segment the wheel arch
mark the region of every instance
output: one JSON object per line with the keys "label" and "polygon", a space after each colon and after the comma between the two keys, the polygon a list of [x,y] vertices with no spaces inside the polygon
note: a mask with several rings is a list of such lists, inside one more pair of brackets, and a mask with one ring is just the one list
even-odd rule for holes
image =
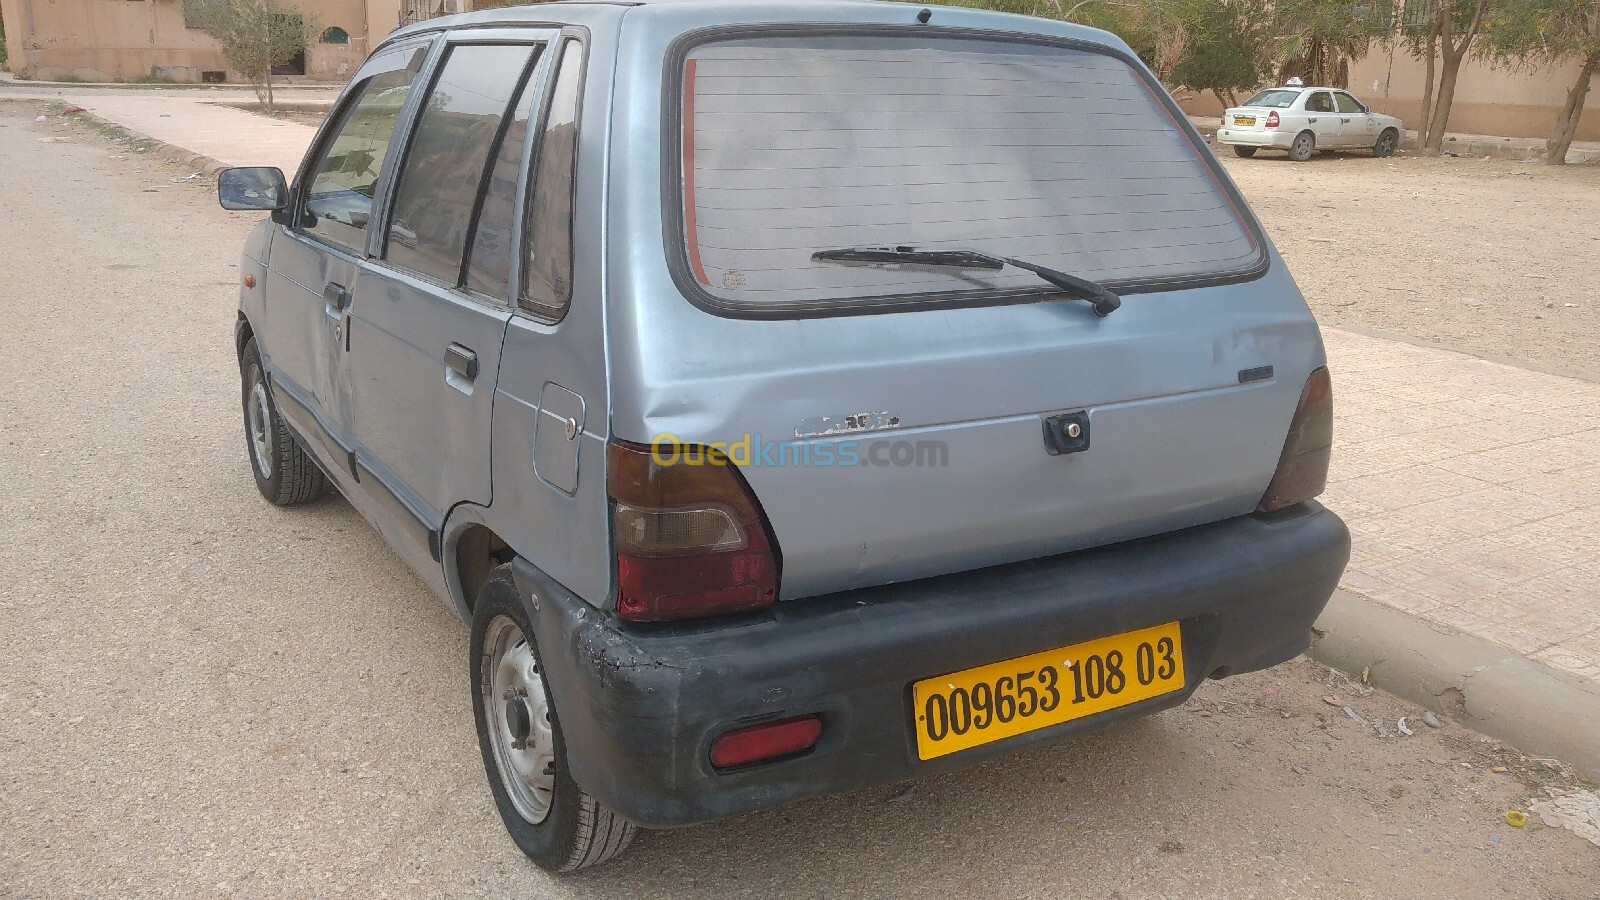
{"label": "wheel arch", "polygon": [[255,336],[253,326],[245,312],[241,309],[237,313],[235,325],[235,334],[236,356],[242,361],[246,344]]}
{"label": "wheel arch", "polygon": [[479,591],[497,566],[509,562],[516,556],[516,552],[488,521],[487,508],[462,502],[453,508],[446,522],[441,557],[450,602],[464,619],[469,619]]}

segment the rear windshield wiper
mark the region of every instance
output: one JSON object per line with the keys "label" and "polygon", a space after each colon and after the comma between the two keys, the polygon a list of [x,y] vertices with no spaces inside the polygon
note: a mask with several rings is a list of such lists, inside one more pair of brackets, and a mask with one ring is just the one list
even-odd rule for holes
{"label": "rear windshield wiper", "polygon": [[997,270],[1009,265],[1032,272],[1050,284],[1072,293],[1075,298],[1091,302],[1097,315],[1103,318],[1121,306],[1119,295],[1092,281],[1018,259],[995,256],[969,249],[920,250],[909,246],[888,247],[857,247],[823,250],[812,253],[812,259],[839,262],[897,263],[965,268]]}

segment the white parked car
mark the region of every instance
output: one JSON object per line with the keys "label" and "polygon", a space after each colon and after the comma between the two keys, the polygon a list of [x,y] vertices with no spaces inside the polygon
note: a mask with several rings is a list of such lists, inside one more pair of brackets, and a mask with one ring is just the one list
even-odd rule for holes
{"label": "white parked car", "polygon": [[1306,161],[1317,150],[1352,149],[1370,149],[1376,157],[1389,157],[1399,145],[1404,127],[1400,119],[1374,112],[1346,91],[1336,88],[1303,86],[1292,78],[1288,85],[1261,90],[1242,106],[1224,110],[1217,136],[1218,143],[1231,145],[1238,156],[1250,158],[1261,148],[1286,150],[1291,160]]}

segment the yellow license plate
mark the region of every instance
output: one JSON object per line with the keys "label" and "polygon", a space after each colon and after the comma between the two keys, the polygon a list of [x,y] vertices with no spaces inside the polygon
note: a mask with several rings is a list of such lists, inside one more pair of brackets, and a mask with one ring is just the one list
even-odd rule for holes
{"label": "yellow license plate", "polygon": [[1185,682],[1180,629],[1176,622],[1125,633],[916,682],[912,685],[919,759],[927,760],[1053,725],[1110,710],[1181,689]]}
{"label": "yellow license plate", "polygon": [[1239,125],[1252,126],[1256,124],[1256,118],[1253,116],[1234,116],[1234,124]]}

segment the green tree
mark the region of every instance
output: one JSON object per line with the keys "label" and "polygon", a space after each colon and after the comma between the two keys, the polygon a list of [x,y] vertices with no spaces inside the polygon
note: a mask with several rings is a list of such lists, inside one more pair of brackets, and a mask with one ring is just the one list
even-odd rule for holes
{"label": "green tree", "polygon": [[1600,0],[1508,0],[1495,8],[1485,21],[1482,50],[1484,56],[1497,64],[1517,68],[1576,63],[1578,70],[1546,145],[1546,163],[1563,165],[1584,109],[1592,78],[1600,69]]}
{"label": "green tree", "polygon": [[1276,41],[1275,27],[1269,0],[1234,0],[1225,4],[1206,0],[1188,4],[1185,42],[1180,56],[1165,79],[1171,83],[1193,91],[1211,91],[1226,108],[1239,105],[1238,92],[1254,90],[1272,70]]}
{"label": "green tree", "polygon": [[182,12],[186,23],[206,31],[218,42],[229,65],[251,84],[269,111],[274,110],[273,69],[291,61],[322,33],[322,25],[316,17],[288,4],[285,0],[183,0]]}
{"label": "green tree", "polygon": [[1440,30],[1439,20],[1430,0],[1415,0],[1407,3],[1398,28],[1399,40],[1413,57],[1424,60],[1425,70],[1420,115],[1417,127],[1419,145],[1425,145],[1428,141],[1436,76]]}
{"label": "green tree", "polygon": [[[1428,83],[1424,100],[1424,121],[1418,127],[1422,150],[1436,155],[1441,151],[1452,106],[1460,69],[1483,26],[1486,17],[1493,7],[1508,0],[1434,0],[1430,25],[1420,32],[1422,39],[1420,46],[1414,39],[1414,53],[1426,47]],[[1434,48],[1437,48],[1438,78],[1434,84]]]}

